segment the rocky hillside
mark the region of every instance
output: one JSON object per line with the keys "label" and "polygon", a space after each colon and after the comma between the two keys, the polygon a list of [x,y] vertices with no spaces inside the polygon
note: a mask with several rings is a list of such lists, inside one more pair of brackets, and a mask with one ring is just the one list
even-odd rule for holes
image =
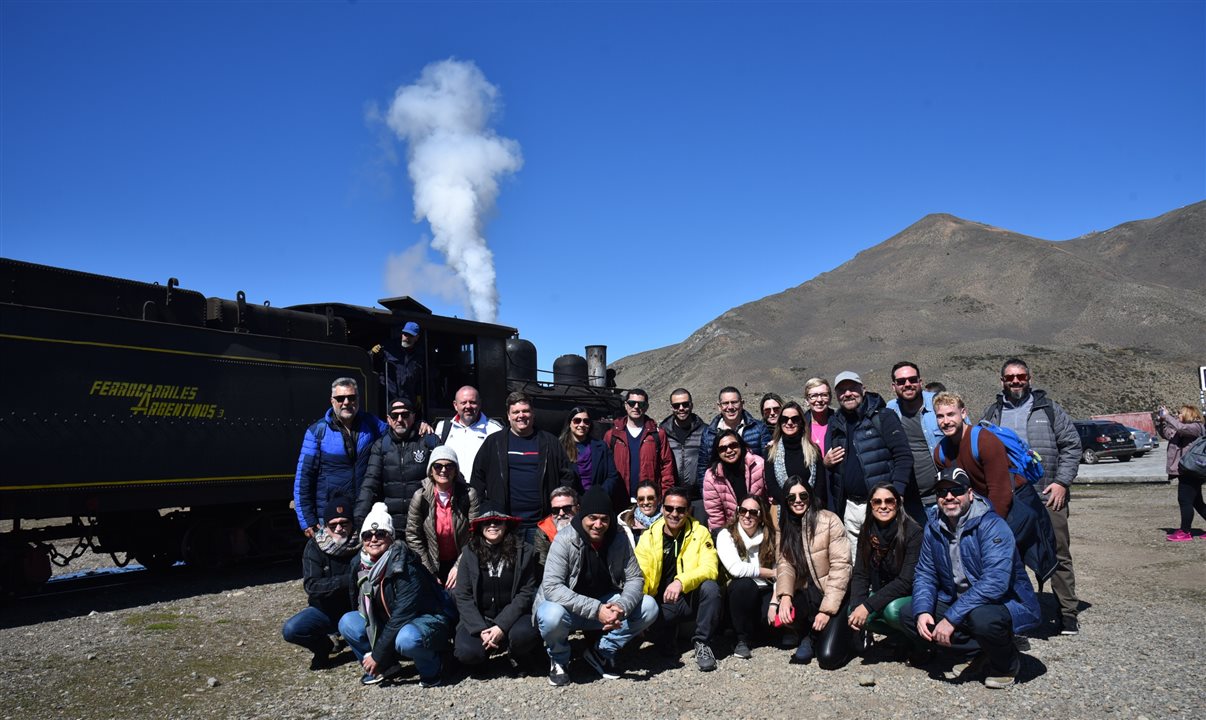
{"label": "rocky hillside", "polygon": [[701,414],[711,418],[716,390],[727,384],[738,384],[751,403],[768,390],[799,399],[804,381],[811,376],[832,377],[845,368],[860,372],[871,389],[891,397],[888,370],[900,358],[917,361],[926,380],[940,380],[965,395],[976,410],[989,401],[998,388],[999,365],[1006,356],[1019,355],[1030,361],[1038,386],[1046,388],[1075,415],[1150,409],[1155,402],[1178,403],[1198,398],[1197,370],[1206,360],[1206,201],[1159,216],[1061,242],[1040,239],[943,214],[928,216],[835,269],[788,290],[729,310],[677,344],[623,358],[613,363],[619,386],[642,385],[652,392],[661,413],[669,390],[680,384],[694,391]]}

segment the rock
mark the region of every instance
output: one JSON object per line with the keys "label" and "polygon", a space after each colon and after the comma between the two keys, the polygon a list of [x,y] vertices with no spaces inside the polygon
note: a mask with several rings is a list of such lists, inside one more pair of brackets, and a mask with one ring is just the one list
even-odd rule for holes
{"label": "rock", "polygon": [[858,675],[858,685],[865,687],[872,687],[876,685],[877,680],[875,675],[871,673],[862,673]]}
{"label": "rock", "polygon": [[209,677],[207,680],[207,686],[211,688],[218,687],[221,683],[216,677]]}
{"label": "rock", "polygon": [[95,660],[97,659],[97,655],[93,653],[90,653],[85,656],[87,660],[92,661],[90,660]]}
{"label": "rock", "polygon": [[240,647],[245,646],[245,644],[246,644],[244,640],[240,640],[235,644]]}

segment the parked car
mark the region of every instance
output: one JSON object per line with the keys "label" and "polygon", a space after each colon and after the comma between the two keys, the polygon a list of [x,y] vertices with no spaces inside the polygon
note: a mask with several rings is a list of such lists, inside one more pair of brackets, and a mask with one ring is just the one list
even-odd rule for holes
{"label": "parked car", "polygon": [[1082,446],[1081,462],[1088,464],[1094,464],[1104,457],[1115,457],[1121,462],[1129,461],[1136,454],[1138,449],[1130,430],[1117,422],[1100,420],[1073,421],[1080,437]]}
{"label": "parked car", "polygon": [[1123,426],[1131,433],[1138,450],[1133,457],[1141,457],[1149,450],[1157,450],[1159,445],[1157,437],[1141,429],[1127,426]]}

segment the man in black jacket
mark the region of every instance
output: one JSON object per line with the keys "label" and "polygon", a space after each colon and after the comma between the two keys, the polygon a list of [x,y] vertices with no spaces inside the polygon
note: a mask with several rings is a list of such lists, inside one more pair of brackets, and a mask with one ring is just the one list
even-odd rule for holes
{"label": "man in black jacket", "polygon": [[533,542],[538,522],[551,512],[549,497],[555,488],[566,485],[582,492],[581,480],[556,437],[535,427],[530,398],[522,392],[512,392],[506,400],[509,431],[490,434],[484,441],[474,462],[470,484],[481,500],[500,508],[509,515],[521,519],[520,536],[524,542]]}
{"label": "man in black jacket", "polygon": [[375,502],[385,502],[400,537],[404,537],[410,500],[420,487],[427,472],[428,450],[418,431],[419,423],[414,404],[409,398],[402,397],[392,401],[387,417],[390,430],[372,445],[368,463],[355,510],[356,528],[361,525]]}
{"label": "man in black jacket", "polygon": [[823,459],[828,471],[828,508],[843,519],[851,548],[851,555],[855,554],[871,488],[880,482],[891,482],[902,496],[908,497],[913,468],[912,454],[899,417],[886,409],[886,404],[880,395],[866,391],[859,375],[846,370],[836,376],[834,387],[839,406],[828,426],[825,443],[827,450]]}

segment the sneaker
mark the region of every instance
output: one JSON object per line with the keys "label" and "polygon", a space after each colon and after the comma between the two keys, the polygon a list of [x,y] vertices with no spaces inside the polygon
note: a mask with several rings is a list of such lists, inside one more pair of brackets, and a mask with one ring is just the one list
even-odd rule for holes
{"label": "sneaker", "polygon": [[615,670],[614,660],[604,657],[597,648],[593,647],[588,649],[584,652],[583,657],[587,663],[606,680],[611,680],[620,679],[620,674]]}
{"label": "sneaker", "polygon": [[814,655],[811,638],[809,636],[805,636],[798,646],[796,650],[788,661],[793,664],[807,664],[813,659]]}
{"label": "sneaker", "polygon": [[1184,542],[1191,541],[1193,538],[1192,534],[1183,530],[1178,530],[1167,535],[1166,540],[1170,542]]}
{"label": "sneaker", "polygon": [[376,675],[367,672],[362,675],[360,682],[364,686],[380,684],[385,679],[383,675]]}
{"label": "sneaker", "polygon": [[752,658],[752,653],[750,648],[746,642],[739,640],[734,647],[733,654],[736,657],[747,660]]}
{"label": "sneaker", "polygon": [[420,677],[419,684],[421,688],[432,688],[440,686],[442,683],[442,679],[440,675],[428,677]]}
{"label": "sneaker", "polygon": [[1015,684],[1016,673],[1010,673],[1001,675],[992,675],[985,677],[983,683],[986,688],[995,689],[1002,689],[1007,688]]}
{"label": "sneaker", "polygon": [[548,678],[549,684],[555,687],[562,687],[568,685],[570,681],[568,674],[563,666],[553,659],[550,663]]}
{"label": "sneaker", "polygon": [[986,661],[986,657],[982,652],[973,658],[967,661],[957,663],[944,673],[945,680],[957,681],[966,680],[976,676],[982,672]]}
{"label": "sneaker", "polygon": [[717,665],[714,654],[710,647],[706,643],[700,642],[695,642],[695,659],[698,666],[701,671],[708,672],[716,669]]}
{"label": "sneaker", "polygon": [[1073,636],[1079,634],[1079,626],[1077,618],[1073,617],[1064,617],[1062,620],[1062,624],[1060,634],[1066,636]]}

